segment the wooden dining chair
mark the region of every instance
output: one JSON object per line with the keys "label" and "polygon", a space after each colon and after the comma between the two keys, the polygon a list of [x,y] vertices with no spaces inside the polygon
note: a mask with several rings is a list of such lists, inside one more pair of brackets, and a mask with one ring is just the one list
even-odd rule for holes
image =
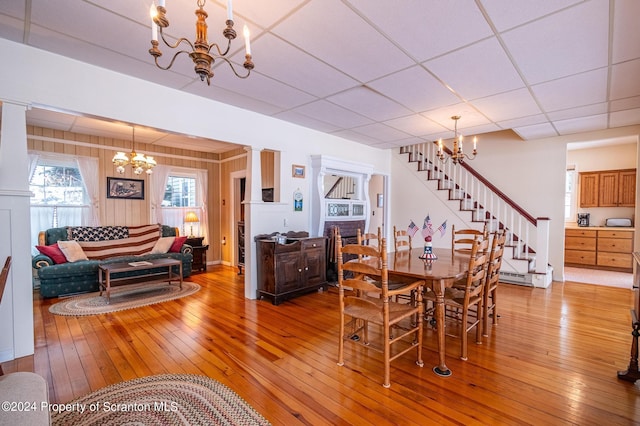
{"label": "wooden dining chair", "polygon": [[382,237],[381,233],[381,229],[379,226],[377,229],[377,234],[371,232],[367,233],[363,233],[358,227],[357,232],[357,240],[358,244],[373,246],[379,248],[380,244],[380,241]]}
{"label": "wooden dining chair", "polygon": [[[380,248],[359,244],[348,244],[343,247],[338,234],[338,279],[340,322],[338,358],[338,365],[344,366],[344,341],[365,345],[366,349],[363,354],[368,354],[371,349],[383,353],[384,374],[383,387],[390,388],[390,363],[399,357],[415,349],[417,366],[423,367],[422,352],[422,321],[412,321],[422,310],[422,295],[423,280],[416,280],[399,289],[391,290],[388,284],[388,268],[385,238],[380,240]],[[416,289],[417,296],[416,305],[391,301],[399,292],[409,292]],[[342,260],[346,257],[352,258],[347,263]],[[348,272],[351,278],[345,278]],[[372,324],[377,326],[374,330]]]}
{"label": "wooden dining chair", "polygon": [[[464,288],[449,287],[445,289],[444,302],[448,313],[444,320],[456,322],[450,329],[457,330],[457,334],[448,333],[449,336],[459,337],[461,341],[460,359],[468,360],[467,352],[468,332],[476,327],[476,344],[482,344],[482,308],[488,258],[487,254],[489,241],[486,239],[482,239],[480,235],[475,235],[470,250],[468,267]],[[429,301],[435,303],[435,294],[427,291],[424,296],[425,303]]]}
{"label": "wooden dining chair", "polygon": [[489,316],[492,316],[492,326],[498,325],[497,302],[497,292],[504,249],[506,242],[506,233],[502,230],[494,233],[492,239],[491,247],[489,251],[489,256],[487,270],[487,274],[483,297],[483,335],[489,337]]}
{"label": "wooden dining chair", "polygon": [[478,236],[484,239],[488,239],[487,223],[485,222],[482,230],[467,228],[469,229],[456,229],[455,225],[452,225],[452,245],[451,243],[452,257],[456,252],[461,253],[470,253],[473,242],[475,237]]}
{"label": "wooden dining chair", "polygon": [[393,228],[394,242],[394,249],[396,252],[402,250],[411,250],[412,246],[412,238],[410,234],[405,230],[401,229],[402,230],[397,230],[395,224]]}

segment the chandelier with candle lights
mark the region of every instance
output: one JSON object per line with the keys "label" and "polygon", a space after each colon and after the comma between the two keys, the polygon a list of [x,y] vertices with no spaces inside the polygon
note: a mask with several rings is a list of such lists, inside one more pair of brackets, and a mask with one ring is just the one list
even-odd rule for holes
{"label": "chandelier with candle lights", "polygon": [[472,157],[464,153],[463,148],[463,135],[458,135],[457,128],[457,123],[461,116],[452,116],[451,119],[454,120],[454,131],[453,150],[449,151],[444,145],[442,139],[438,139],[438,147],[437,156],[441,162],[446,163],[450,157],[454,165],[455,164],[462,163],[465,159],[472,160],[476,157],[477,151],[477,137],[473,137],[473,146]]}
{"label": "chandelier with candle lights", "polygon": [[[196,25],[196,38],[194,43],[185,38],[179,38],[175,44],[169,44],[165,38],[164,29],[170,25],[166,15],[165,0],[158,0],[158,6],[152,4],[150,12],[152,19],[152,38],[151,42],[152,48],[148,51],[155,59],[155,63],[159,69],[167,70],[171,68],[178,55],[186,52],[195,64],[195,72],[199,75],[201,80],[210,85],[210,80],[214,74],[211,68],[216,59],[225,60],[236,76],[240,78],[247,78],[254,67],[252,60],[250,45],[250,34],[246,24],[243,31],[245,42],[245,61],[243,66],[247,71],[246,75],[239,74],[232,63],[226,56],[230,50],[232,40],[236,38],[236,32],[233,28],[232,0],[227,0],[227,14],[226,27],[223,31],[223,35],[228,41],[226,49],[222,50],[220,46],[216,43],[209,44],[207,37],[207,28],[206,19],[208,15],[204,8],[206,0],[197,0],[198,9],[194,12],[197,16]],[[157,60],[163,55],[159,48],[158,33],[165,45],[171,49],[175,49],[182,44],[188,45],[192,51],[181,50],[174,54],[167,66],[162,66]]]}
{"label": "chandelier with candle lights", "polygon": [[157,163],[152,156],[146,156],[140,153],[136,153],[135,148],[135,128],[132,126],[132,151],[129,158],[124,152],[117,152],[115,156],[112,158],[112,162],[116,168],[117,173],[121,174],[125,174],[125,166],[131,165],[135,174],[139,175],[145,172],[148,174],[152,174],[152,168],[156,166]]}

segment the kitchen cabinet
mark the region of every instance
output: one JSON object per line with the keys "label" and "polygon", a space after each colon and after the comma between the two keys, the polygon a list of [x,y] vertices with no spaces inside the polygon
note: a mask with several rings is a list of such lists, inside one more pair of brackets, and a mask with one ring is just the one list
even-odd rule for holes
{"label": "kitchen cabinet", "polygon": [[565,230],[565,264],[569,266],[586,267],[597,269],[617,270],[627,272],[632,272],[633,262],[632,256],[634,231],[629,229],[600,228],[595,229],[591,228],[569,228]]}
{"label": "kitchen cabinet", "polygon": [[579,173],[579,204],[581,208],[596,207],[598,206],[599,182],[599,173],[595,172]]}
{"label": "kitchen cabinet", "polygon": [[581,208],[596,207],[635,207],[636,169],[626,169],[624,170],[614,170],[594,172],[584,172],[579,174],[579,204]]}
{"label": "kitchen cabinet", "polygon": [[281,244],[272,239],[260,239],[256,241],[257,247],[257,270],[258,298],[267,297],[271,298],[274,305],[278,305],[282,301],[327,286],[326,275],[326,237],[287,239],[285,244]]}

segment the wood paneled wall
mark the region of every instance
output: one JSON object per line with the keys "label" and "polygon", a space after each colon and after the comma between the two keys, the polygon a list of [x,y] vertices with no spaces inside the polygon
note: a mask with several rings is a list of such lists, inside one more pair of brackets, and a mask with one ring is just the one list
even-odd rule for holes
{"label": "wood paneled wall", "polygon": [[[111,160],[116,151],[122,150],[129,153],[132,141],[73,133],[27,125],[28,149],[33,151],[99,158],[100,196],[100,217],[102,225],[138,225],[153,222],[150,217],[150,211],[148,175],[136,176],[129,167],[124,175],[117,175]],[[158,164],[197,169],[206,169],[208,173],[208,195],[209,245],[208,260],[224,260],[229,258],[222,255],[220,242],[223,235],[229,235],[229,230],[220,225],[225,224],[224,217],[230,206],[221,204],[221,187],[228,191],[229,172],[245,169],[246,162],[245,158],[234,158],[246,154],[242,148],[223,154],[215,154],[140,143],[136,141],[136,151],[153,155]],[[106,198],[106,178],[111,176],[142,179],[145,183],[145,200],[119,200]],[[224,195],[228,201],[229,196]]]}

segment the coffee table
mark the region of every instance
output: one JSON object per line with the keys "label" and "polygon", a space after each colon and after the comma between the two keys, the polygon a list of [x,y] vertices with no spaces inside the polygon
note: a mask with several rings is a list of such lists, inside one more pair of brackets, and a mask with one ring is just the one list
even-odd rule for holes
{"label": "coffee table", "polygon": [[[131,284],[143,282],[148,283],[154,283],[167,282],[170,284],[174,281],[173,266],[179,266],[179,272],[178,276],[181,290],[183,281],[182,260],[162,258],[135,262],[123,262],[103,264],[98,266],[100,297],[105,290],[107,301],[110,304],[110,291],[113,283],[120,285]],[[137,275],[131,277],[111,278],[111,274],[128,272],[149,269],[149,273]],[[168,268],[167,273],[150,272],[158,268]],[[145,278],[152,278],[149,280],[142,280]]]}

